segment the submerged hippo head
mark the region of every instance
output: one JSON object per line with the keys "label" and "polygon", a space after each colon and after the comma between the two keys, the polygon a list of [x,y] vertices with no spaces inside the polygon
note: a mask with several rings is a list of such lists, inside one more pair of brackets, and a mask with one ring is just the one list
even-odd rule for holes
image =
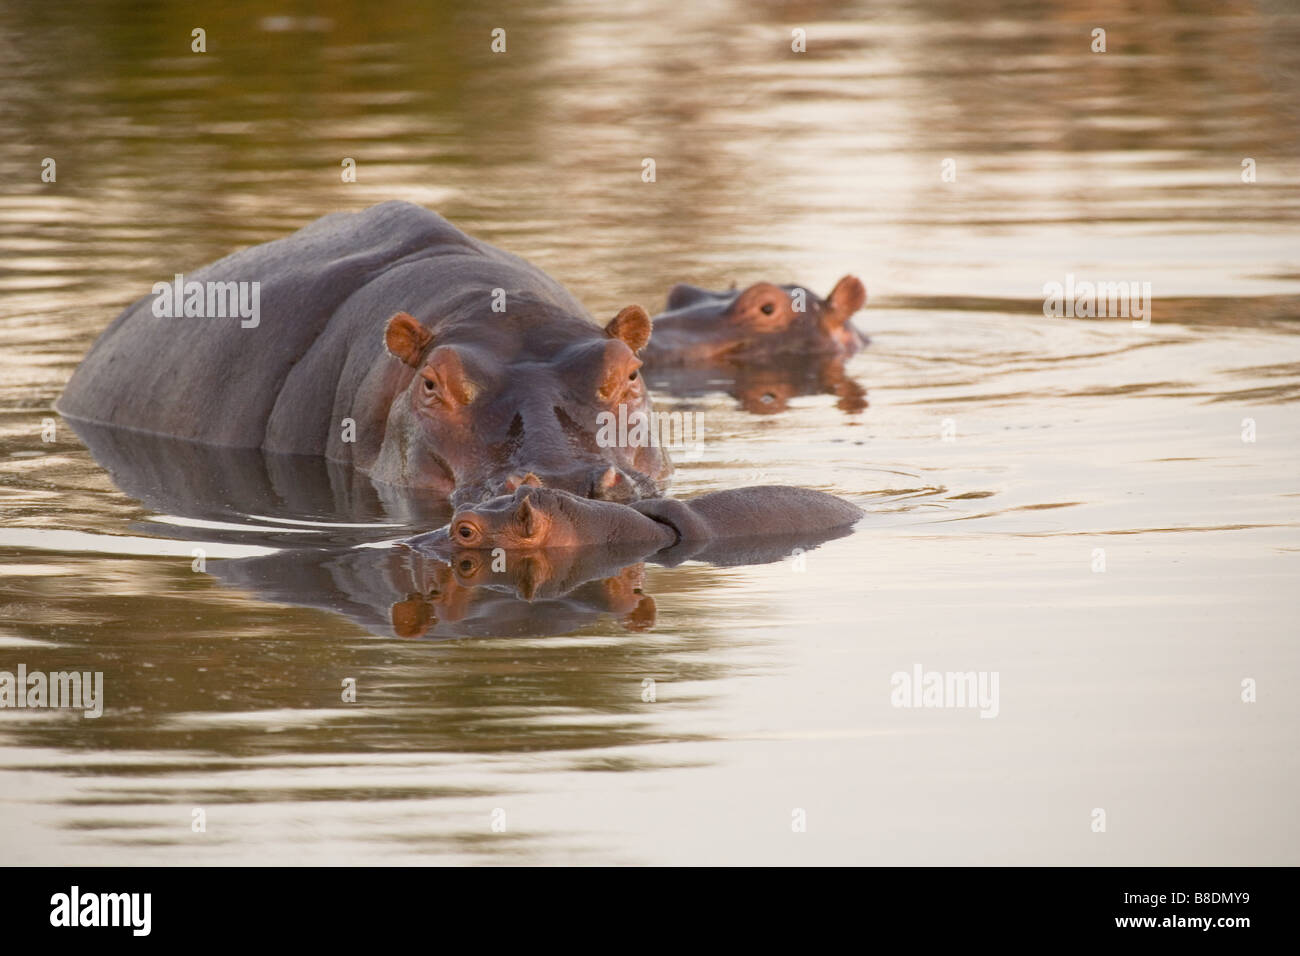
{"label": "submerged hippo head", "polygon": [[640,514],[618,504],[585,500],[566,492],[540,487],[522,486],[510,494],[499,496],[474,506],[458,509],[446,529],[446,545],[453,549],[484,549],[527,550],[554,548],[569,548],[620,541],[626,537],[625,524],[635,527],[645,521]]}
{"label": "submerged hippo head", "polygon": [[757,357],[793,353],[816,355],[849,355],[863,346],[867,339],[848,321],[866,302],[866,289],[856,276],[844,276],[825,300],[801,286],[758,283],[740,291],[714,292],[683,284],[674,285],[668,296],[665,312],[655,317],[656,340],[647,355],[655,362]]}
{"label": "submerged hippo head", "polygon": [[383,341],[389,354],[413,372],[392,400],[373,474],[381,480],[438,490],[456,505],[478,502],[526,486],[557,488],[588,498],[627,502],[659,495],[673,467],[661,447],[648,443],[621,446],[600,440],[618,430],[602,427],[611,419],[651,414],[651,403],[636,354],[650,339],[650,319],[642,308],[630,305],[600,330],[584,322],[559,322],[542,306],[497,319],[441,326],[437,334],[403,311],[387,322]]}

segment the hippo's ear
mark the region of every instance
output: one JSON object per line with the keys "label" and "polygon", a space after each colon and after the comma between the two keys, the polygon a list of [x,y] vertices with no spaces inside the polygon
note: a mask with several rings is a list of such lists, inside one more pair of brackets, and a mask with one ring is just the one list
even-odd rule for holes
{"label": "hippo's ear", "polygon": [[388,352],[408,366],[415,368],[419,366],[421,356],[433,338],[432,333],[406,312],[399,312],[389,320],[385,333],[385,344]]}
{"label": "hippo's ear", "polygon": [[542,487],[542,480],[534,473],[530,471],[521,477],[517,473],[513,474],[507,478],[504,486],[507,493],[512,493],[521,487]]}
{"label": "hippo's ear", "polygon": [[521,537],[531,538],[536,534],[538,522],[535,510],[531,504],[528,496],[523,496],[520,501],[515,512],[515,518]]}
{"label": "hippo's ear", "polygon": [[631,305],[620,311],[605,327],[605,331],[608,336],[621,340],[634,352],[639,352],[649,342],[651,335],[651,319],[644,309],[636,305]]}
{"label": "hippo's ear", "polygon": [[847,274],[838,281],[828,298],[829,307],[823,319],[825,323],[834,326],[843,325],[855,313],[865,305],[867,294],[865,287],[859,278]]}

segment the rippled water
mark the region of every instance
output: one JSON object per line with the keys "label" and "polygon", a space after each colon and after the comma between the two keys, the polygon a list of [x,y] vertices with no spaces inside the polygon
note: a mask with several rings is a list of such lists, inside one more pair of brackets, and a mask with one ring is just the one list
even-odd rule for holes
{"label": "rippled water", "polygon": [[[1285,3],[1028,4],[936,1],[886,4],[561,4],[525,13],[509,5],[323,6],[309,19],[241,4],[136,16],[126,4],[87,5],[70,22],[29,1],[0,6],[0,669],[104,671],[105,714],[0,710],[0,862],[411,862],[1300,863],[1296,695],[1300,471],[1299,14]],[[696,383],[650,374],[660,408],[703,411],[709,435],[702,460],[678,461],[675,494],[775,481],[848,495],[868,511],[857,532],[795,558],[752,566],[654,566],[599,600],[492,604],[430,581],[374,545],[434,519],[395,510],[338,475],[294,476],[302,500],[231,493],[223,464],[177,450],[136,475],[101,463],[51,408],[70,372],[110,318],[160,280],[338,211],[395,198],[418,202],[550,271],[600,316],[635,301],[657,309],[671,283],[803,282],[823,292],[850,270],[865,279],[872,301],[858,320],[873,342],[841,372]],[[1043,317],[1043,285],[1067,279],[1152,283],[1151,323]],[[914,669],[997,673],[1000,712],[892,707],[891,674]],[[422,640],[396,638],[389,607],[409,593],[440,615]],[[492,28],[507,29],[508,53],[489,52]],[[189,52],[192,28],[207,29],[207,54]],[[1107,53],[1089,51],[1093,28],[1107,29]],[[339,181],[343,157],[356,159],[357,183]],[[807,30],[807,53],[789,51],[793,28]],[[43,158],[57,160],[57,183],[40,182]]]}

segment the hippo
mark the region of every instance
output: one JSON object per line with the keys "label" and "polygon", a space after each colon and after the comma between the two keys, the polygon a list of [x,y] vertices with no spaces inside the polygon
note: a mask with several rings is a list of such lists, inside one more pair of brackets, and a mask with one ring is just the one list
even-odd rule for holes
{"label": "hippo", "polygon": [[665,311],[653,317],[654,339],[642,353],[649,369],[668,365],[713,362],[724,360],[749,361],[794,355],[819,356],[848,356],[863,347],[867,340],[851,323],[849,318],[866,304],[866,289],[859,279],[850,275],[842,277],[825,300],[803,287],[762,282],[740,291],[715,292],[680,283],[670,289]]}
{"label": "hippo", "polygon": [[665,498],[647,499],[627,504],[579,497],[565,491],[525,484],[510,494],[457,510],[448,526],[404,542],[412,549],[438,552],[493,549],[516,550],[640,547],[647,555],[672,550],[682,559],[703,552],[713,545],[749,539],[815,534],[849,527],[864,515],[860,508],[840,498],[814,490],[783,486],[756,486],[712,492],[687,500]]}
{"label": "hippo", "polygon": [[[144,432],[231,449],[259,449],[266,454],[319,456],[348,465],[384,485],[461,504],[492,498],[518,487],[525,477],[582,496],[625,502],[662,495],[673,468],[661,446],[607,447],[599,441],[601,413],[653,411],[639,368],[652,326],[644,309],[629,305],[601,327],[557,281],[525,261],[469,236],[428,209],[395,200],[359,212],[330,214],[289,236],[235,253],[177,281],[174,304],[169,283],[161,283],[112,321],[75,372],[55,407],[69,420]],[[173,316],[183,296],[185,318]]]}

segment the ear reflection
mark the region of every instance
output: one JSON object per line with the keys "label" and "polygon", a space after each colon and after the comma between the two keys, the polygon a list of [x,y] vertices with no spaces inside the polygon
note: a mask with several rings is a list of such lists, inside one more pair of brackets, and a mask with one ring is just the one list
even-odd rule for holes
{"label": "ear reflection", "polygon": [[800,397],[825,394],[837,397],[836,407],[847,414],[859,414],[868,407],[867,388],[847,373],[845,356],[788,356],[758,361],[721,361],[704,365],[671,366],[651,369],[648,376],[654,392],[683,397],[698,397],[722,390],[733,397],[741,408],[753,415],[775,415],[787,410],[792,400]]}

